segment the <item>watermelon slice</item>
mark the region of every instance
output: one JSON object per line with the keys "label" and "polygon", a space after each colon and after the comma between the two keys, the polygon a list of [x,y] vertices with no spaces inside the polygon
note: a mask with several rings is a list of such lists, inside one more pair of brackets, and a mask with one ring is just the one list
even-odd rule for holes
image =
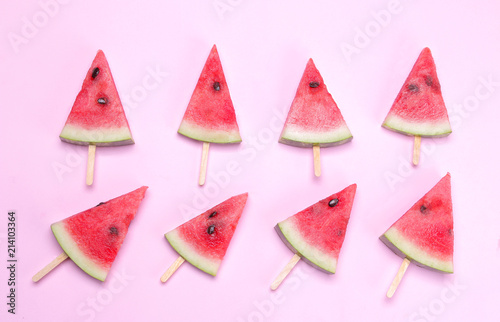
{"label": "watermelon slice", "polygon": [[109,66],[103,51],[99,50],[86,76],[81,89],[76,99],[59,138],[63,141],[75,144],[84,145],[110,146],[134,144],[129,127]]}
{"label": "watermelon slice", "polygon": [[85,211],[79,213],[51,225],[53,233],[66,254],[85,272],[99,280],[104,281],[126,236],[131,221],[135,215],[148,187],[144,186],[143,187],[98,205]]}
{"label": "watermelon slice", "polygon": [[230,198],[214,207],[165,234],[165,236],[173,248],[186,260],[196,267],[209,274],[215,276],[224,257],[241,215],[247,201],[248,193],[244,193]]}
{"label": "watermelon slice", "polygon": [[234,143],[241,142],[241,139],[234,109],[229,90],[218,54],[216,46],[214,45],[209,55],[193,93],[179,128],[178,133],[196,140],[214,143]]}
{"label": "watermelon slice", "polygon": [[308,147],[315,145],[322,147],[327,147],[346,143],[352,139],[352,135],[337,105],[328,91],[323,79],[315,65],[312,59],[309,59],[302,77],[282,131],[279,142],[293,146]]}
{"label": "watermelon slice", "polygon": [[420,266],[429,268],[446,273],[453,273],[453,250],[454,240],[450,174],[448,173],[426,194],[418,201],[399,219],[383,234],[380,238],[388,247],[400,257],[407,258],[411,261]]}
{"label": "watermelon slice", "polygon": [[318,202],[296,214],[281,222],[276,225],[275,229],[284,243],[296,254],[313,266],[327,273],[335,273],[339,254],[344,240],[347,226],[349,220],[354,197],[356,192],[357,184],[352,184],[341,191],[330,196]]}
{"label": "watermelon slice", "polygon": [[451,127],[441,91],[441,87],[437,76],[435,64],[429,48],[424,48],[420,54],[409,75],[394,102],[383,124],[385,128],[408,135],[417,136],[432,137],[447,136],[452,132]]}

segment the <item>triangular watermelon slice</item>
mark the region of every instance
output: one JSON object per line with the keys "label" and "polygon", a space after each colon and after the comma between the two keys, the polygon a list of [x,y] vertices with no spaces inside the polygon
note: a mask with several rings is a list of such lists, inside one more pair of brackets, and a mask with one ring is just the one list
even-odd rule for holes
{"label": "triangular watermelon slice", "polygon": [[437,76],[435,64],[429,48],[424,48],[418,58],[392,106],[383,124],[388,129],[412,136],[436,137],[449,135],[452,131],[447,112],[441,92],[441,87]]}
{"label": "triangular watermelon slice", "polygon": [[214,45],[209,55],[193,93],[179,128],[178,133],[196,140],[214,143],[234,143],[241,142],[241,139],[234,109],[229,90],[221,64],[216,46]]}
{"label": "triangular watermelon slice", "polygon": [[181,225],[175,229],[165,234],[165,236],[173,248],[186,260],[196,267],[209,274],[215,276],[224,257],[246,203],[248,197],[248,193],[244,193],[230,198],[205,212]]}
{"label": "triangular watermelon slice", "polygon": [[86,76],[81,89],[76,99],[60,136],[61,141],[82,145],[87,145],[91,144],[101,146],[125,145],[134,143],[130,130],[111,72],[109,65],[103,52],[99,50]]}
{"label": "triangular watermelon slice", "polygon": [[131,220],[135,217],[136,213],[148,187],[144,186],[143,187],[98,205],[85,211],[79,213],[51,225],[51,228],[57,240],[64,251],[82,270],[99,280],[104,281],[111,267],[128,231]]}
{"label": "triangular watermelon slice", "polygon": [[283,242],[296,254],[313,266],[328,273],[335,273],[339,254],[344,240],[347,226],[349,220],[353,202],[355,196],[357,185],[353,184],[340,191],[318,202],[296,214],[277,224],[275,228]]}
{"label": "triangular watermelon slice", "polygon": [[302,147],[310,147],[314,145],[322,147],[327,147],[337,145],[348,142],[352,139],[352,135],[337,105],[329,92],[321,76],[312,59],[309,59],[302,77],[299,84],[296,94],[289,111],[279,142],[290,145]]}
{"label": "triangular watermelon slice", "polygon": [[418,265],[447,273],[453,273],[453,252],[454,244],[453,221],[450,174],[448,173],[427,193],[418,201],[399,219],[383,234],[380,238],[389,248],[399,256],[408,259]]}

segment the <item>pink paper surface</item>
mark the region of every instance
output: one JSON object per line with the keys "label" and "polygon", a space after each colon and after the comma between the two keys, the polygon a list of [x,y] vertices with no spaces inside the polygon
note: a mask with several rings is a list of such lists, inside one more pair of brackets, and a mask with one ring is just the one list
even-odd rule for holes
{"label": "pink paper surface", "polygon": [[[500,239],[498,123],[500,119],[500,78],[499,3],[492,1],[378,1],[335,2],[213,0],[207,1],[2,1],[0,15],[1,182],[0,267],[0,321],[460,321],[498,321],[500,314]],[[94,279],[68,260],[35,285],[30,277],[62,252],[50,229],[50,224],[143,185],[150,187],[105,283]],[[455,274],[445,275],[411,265],[393,299],[384,296],[402,261],[377,238],[447,172],[451,172],[455,227]],[[58,136],[98,48],[106,53],[136,144],[124,147],[97,148],[94,185],[85,186],[87,148],[61,142]],[[276,293],[269,290],[272,281],[293,255],[272,229],[276,223],[352,183],[359,184],[336,275],[326,275],[301,261]],[[312,56],[355,138],[348,144],[321,150],[322,177],[314,178],[312,150],[278,144],[279,134],[308,58]],[[449,138],[423,139],[421,165],[410,166],[413,139],[381,128],[381,124],[420,51],[427,46],[432,50],[453,130]],[[243,142],[238,145],[211,145],[206,186],[196,185],[202,144],[175,133],[212,45],[217,45],[234,104]],[[159,277],[178,256],[164,238],[164,233],[229,197],[248,191],[250,197],[218,275],[214,279],[186,262],[165,285]],[[16,211],[16,315],[8,314],[7,223],[9,210]]]}

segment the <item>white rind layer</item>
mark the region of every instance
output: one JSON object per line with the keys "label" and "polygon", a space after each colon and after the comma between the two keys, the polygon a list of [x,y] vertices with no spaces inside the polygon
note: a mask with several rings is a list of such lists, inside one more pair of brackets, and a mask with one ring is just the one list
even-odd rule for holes
{"label": "white rind layer", "polygon": [[211,275],[216,276],[218,270],[222,260],[215,260],[202,255],[197,252],[195,248],[191,247],[178,233],[177,229],[176,229],[165,234],[166,238],[173,248],[186,260],[196,267],[207,273]]}
{"label": "white rind layer", "polygon": [[394,131],[408,135],[416,136],[415,135],[426,137],[441,137],[449,135],[452,131],[451,126],[448,120],[444,120],[439,122],[410,122],[400,117],[392,115],[388,115],[383,123],[383,127],[387,128]]}
{"label": "white rind layer", "polygon": [[293,126],[286,126],[283,130],[279,142],[285,144],[301,147],[311,147],[315,145],[322,147],[328,147],[338,145],[349,142],[353,138],[351,133],[347,126],[342,127],[338,129],[326,132],[308,132]]}
{"label": "white rind layer", "polygon": [[323,251],[315,247],[306,241],[301,235],[295,224],[294,224],[292,220],[286,220],[279,223],[278,226],[283,236],[289,244],[289,249],[291,247],[302,257],[307,261],[321,269],[331,273],[335,273],[337,264],[337,260],[331,256],[329,256]]}
{"label": "white rind layer", "polygon": [[205,129],[197,125],[189,123],[188,121],[183,120],[178,130],[178,133],[190,138],[193,139],[205,142],[216,143],[238,143],[242,141],[240,134],[238,130],[227,131],[221,130],[217,130]]}
{"label": "white rind layer", "polygon": [[108,271],[108,270],[101,267],[96,263],[90,259],[80,250],[75,240],[71,237],[67,231],[63,222],[58,222],[51,225],[52,231],[58,242],[65,252],[73,261],[76,264],[84,271],[98,280],[105,281]]}
{"label": "white rind layer", "polygon": [[113,146],[134,144],[131,134],[130,129],[126,126],[118,128],[105,128],[89,130],[81,127],[69,124],[66,124],[63,129],[60,135],[60,139],[65,142],[81,145],[86,145],[93,144],[97,146]]}
{"label": "white rind layer", "polygon": [[[404,255],[409,259],[417,263],[422,265],[427,266],[436,270],[448,273],[453,273],[453,261],[446,261],[435,257],[426,252],[422,249],[417,246],[408,239],[403,236],[396,228],[392,227],[387,230],[383,236],[395,247],[400,251],[398,253],[394,248],[393,250],[400,255]],[[387,245],[391,248],[392,249],[391,245]]]}

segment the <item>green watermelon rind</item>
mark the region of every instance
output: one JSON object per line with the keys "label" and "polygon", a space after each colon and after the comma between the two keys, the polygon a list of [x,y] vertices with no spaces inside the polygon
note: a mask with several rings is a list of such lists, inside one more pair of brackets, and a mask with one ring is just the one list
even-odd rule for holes
{"label": "green watermelon rind", "polygon": [[275,229],[282,240],[292,252],[299,255],[303,260],[312,266],[324,272],[332,274],[336,273],[337,260],[331,256],[329,256],[323,251],[307,242],[301,235],[297,228],[290,219],[291,218],[276,224]]}
{"label": "green watermelon rind", "polygon": [[314,146],[325,147],[329,147],[343,144],[351,141],[353,137],[349,129],[345,126],[341,128],[329,132],[317,133],[309,132],[297,129],[293,129],[288,126],[283,129],[279,142],[285,144],[298,147],[310,147]]}
{"label": "green watermelon rind", "polygon": [[212,143],[220,143],[224,144],[229,143],[238,143],[242,141],[239,131],[237,129],[229,131],[208,129],[198,125],[189,122],[185,120],[183,120],[178,130],[178,133],[195,140]]}
{"label": "green watermelon rind", "polygon": [[165,234],[166,239],[178,254],[183,258],[194,266],[207,273],[213,276],[217,276],[216,275],[221,263],[221,260],[214,260],[209,258],[202,255],[181,237],[176,228],[175,229]]}
{"label": "green watermelon rind", "polygon": [[445,273],[453,273],[453,260],[448,261],[437,258],[415,245],[401,234],[398,229],[391,227],[380,237],[380,240],[394,252],[394,253],[403,258],[407,258],[414,263],[419,266]]}
{"label": "green watermelon rind", "polygon": [[413,136],[432,137],[443,137],[447,136],[452,133],[451,125],[448,120],[444,120],[439,122],[423,122],[419,121],[411,122],[395,115],[388,115],[385,120],[382,126],[390,130],[400,133]]}
{"label": "green watermelon rind", "polygon": [[65,224],[62,222],[58,222],[51,225],[51,229],[55,237],[60,245],[63,249],[66,254],[70,257],[75,264],[88,274],[97,279],[103,281],[106,279],[109,269],[104,268],[91,259],[82,252],[75,241],[71,236],[65,227]]}
{"label": "green watermelon rind", "polygon": [[105,128],[89,130],[72,124],[66,124],[61,132],[60,137],[61,141],[79,145],[88,145],[93,144],[97,146],[114,146],[135,144],[132,138],[131,133],[129,128],[125,126],[120,128]]}

